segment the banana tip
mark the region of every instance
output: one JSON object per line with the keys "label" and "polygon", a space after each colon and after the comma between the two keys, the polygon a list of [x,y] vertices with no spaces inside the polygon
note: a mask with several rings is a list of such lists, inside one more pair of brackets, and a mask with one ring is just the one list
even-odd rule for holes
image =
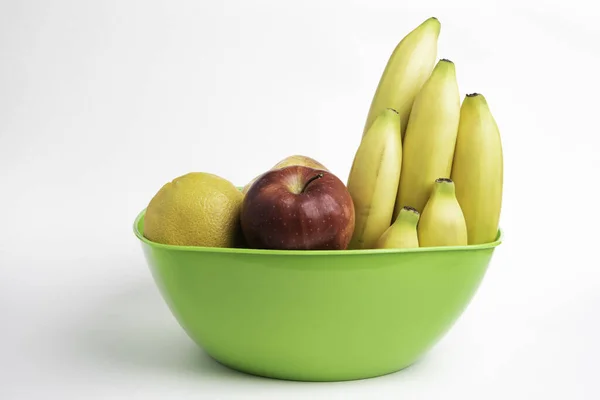
{"label": "banana tip", "polygon": [[433,34],[436,38],[439,37],[440,32],[441,28],[441,24],[437,18],[432,16],[426,19],[422,22],[415,28],[410,33],[423,32],[428,32],[429,34]]}
{"label": "banana tip", "polygon": [[438,18],[434,16],[430,16],[425,22],[425,23],[432,24],[440,25],[440,22]]}
{"label": "banana tip", "polygon": [[409,206],[405,206],[401,209],[405,209],[404,210],[412,212],[416,214],[419,214],[419,212],[416,208]]}
{"label": "banana tip", "polygon": [[431,32],[433,32],[436,37],[438,37],[440,33],[441,28],[441,24],[438,18],[432,16],[425,21],[423,25],[426,25]]}
{"label": "banana tip", "polygon": [[474,92],[472,93],[466,94],[465,100],[469,100],[469,103],[487,105],[487,101],[485,97],[480,93]]}
{"label": "banana tip", "polygon": [[452,179],[448,178],[439,178],[434,182],[439,183],[453,183]]}

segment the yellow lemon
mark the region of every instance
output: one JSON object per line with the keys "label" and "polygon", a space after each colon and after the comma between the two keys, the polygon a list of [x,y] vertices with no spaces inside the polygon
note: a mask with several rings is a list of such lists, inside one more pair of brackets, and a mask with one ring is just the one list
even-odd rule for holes
{"label": "yellow lemon", "polygon": [[177,245],[219,247],[236,247],[241,241],[240,214],[243,195],[231,182],[216,175],[204,172],[192,172],[179,177],[166,184],[157,192],[148,205],[144,219],[144,236],[150,240],[159,243]]}

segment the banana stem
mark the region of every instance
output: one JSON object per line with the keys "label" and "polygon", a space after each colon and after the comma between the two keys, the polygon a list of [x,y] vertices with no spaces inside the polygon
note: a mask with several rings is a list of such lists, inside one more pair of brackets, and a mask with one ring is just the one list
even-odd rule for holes
{"label": "banana stem", "polygon": [[446,194],[454,194],[455,192],[455,186],[453,181],[449,178],[439,178],[435,180],[434,192]]}
{"label": "banana stem", "polygon": [[420,214],[415,208],[408,206],[404,206],[400,211],[396,220],[400,223],[404,223],[416,226],[418,222]]}

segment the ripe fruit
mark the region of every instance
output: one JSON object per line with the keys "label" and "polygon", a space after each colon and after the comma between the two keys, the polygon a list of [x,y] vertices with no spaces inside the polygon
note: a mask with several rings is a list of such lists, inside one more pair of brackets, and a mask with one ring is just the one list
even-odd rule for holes
{"label": "ripe fruit", "polygon": [[280,161],[271,168],[274,169],[278,169],[293,165],[298,165],[310,167],[316,169],[328,171],[328,169],[322,164],[316,160],[310,157],[301,155],[293,155],[287,157]]}
{"label": "ripe fruit", "polygon": [[[280,169],[292,165],[300,165],[322,170],[327,171],[329,170],[322,164],[310,157],[305,156],[301,155],[294,155],[286,157],[273,166],[270,170]],[[242,193],[246,194],[250,187],[262,174],[257,176],[247,184],[246,184],[242,190]]]}
{"label": "ripe fruit", "polygon": [[461,107],[460,121],[452,172],[452,178],[456,186],[456,195],[464,214],[467,226],[469,244],[491,243],[496,238],[501,209],[503,186],[503,155],[500,134],[495,120],[483,95],[475,93],[466,96]]}
{"label": "ripe fruit", "polygon": [[399,181],[402,163],[402,147],[400,133],[401,124],[400,117],[396,111],[391,109],[386,109],[378,117],[362,140],[355,155],[349,176],[347,186],[354,203],[356,218],[354,233],[349,248],[354,249],[373,248],[377,240],[390,225]]}
{"label": "ripe fruit", "polygon": [[455,186],[451,179],[445,178],[441,178],[436,180],[430,197],[425,206],[420,218],[418,226],[418,235],[420,247],[451,246],[467,245],[467,229],[463,213],[455,195]]}
{"label": "ripe fruit", "polygon": [[401,130],[403,139],[406,128],[406,123],[409,119],[414,99],[424,83],[430,75],[436,61],[438,40],[440,29],[440,24],[438,20],[432,17],[422,23],[402,39],[391,54],[380,80],[372,101],[363,133],[364,136],[376,118],[387,108],[392,108],[398,111],[402,124]]}
{"label": "ripe fruit", "polygon": [[407,248],[415,248],[419,247],[417,228],[420,215],[418,211],[411,207],[406,206],[401,209],[396,220],[382,235],[378,240],[375,247],[380,249]]}
{"label": "ripe fruit", "polygon": [[411,206],[422,212],[431,192],[434,181],[440,177],[449,178],[450,176],[458,128],[460,111],[460,99],[454,64],[450,61],[442,59],[438,62],[431,75],[417,96],[414,103],[403,144],[403,162],[399,188],[393,218],[396,218],[401,208],[405,206]]}
{"label": "ripe fruit", "polygon": [[229,181],[213,174],[202,172],[193,172],[176,178],[163,186],[151,200],[146,210],[144,221],[144,236],[152,241],[165,244],[192,246],[223,247],[235,247],[239,245],[241,237],[240,221],[240,212],[243,196],[239,190]]}
{"label": "ripe fruit", "polygon": [[346,249],[354,229],[354,208],[351,196],[342,181],[330,172],[303,166],[292,165],[287,167],[266,172],[252,185],[244,197],[241,214],[241,226],[249,247],[264,249],[305,250]]}

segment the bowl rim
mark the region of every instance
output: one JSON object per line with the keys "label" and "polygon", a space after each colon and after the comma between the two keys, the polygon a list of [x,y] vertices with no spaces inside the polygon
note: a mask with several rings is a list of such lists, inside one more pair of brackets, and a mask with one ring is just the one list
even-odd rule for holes
{"label": "bowl rim", "polygon": [[333,255],[340,256],[385,254],[410,253],[444,252],[457,251],[471,251],[493,249],[502,243],[503,237],[503,232],[501,228],[498,229],[496,239],[492,242],[482,244],[461,246],[425,247],[401,249],[363,249],[341,250],[277,250],[242,248],[228,248],[201,246],[192,246],[164,244],[152,241],[145,237],[139,229],[139,225],[145,216],[146,208],[144,208],[137,216],[134,221],[133,228],[135,236],[142,242],[154,248],[169,250],[191,252],[203,252],[229,254],[262,255],[301,256]]}

